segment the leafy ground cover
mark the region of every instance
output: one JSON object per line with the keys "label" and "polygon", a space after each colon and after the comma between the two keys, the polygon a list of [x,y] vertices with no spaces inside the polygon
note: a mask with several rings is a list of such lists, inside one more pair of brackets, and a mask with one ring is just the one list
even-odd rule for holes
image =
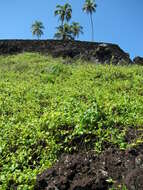
{"label": "leafy ground cover", "polygon": [[[63,59],[55,59],[37,54],[25,53],[17,55],[4,57],[0,56],[0,190],[13,189],[17,186],[19,190],[28,190],[33,189],[35,183],[36,175],[52,165],[59,157],[63,153],[74,153],[80,151],[91,149],[100,152],[110,145],[122,149],[142,143],[143,139],[142,133],[143,127],[143,67],[139,66],[125,66],[97,65],[79,61],[73,62],[73,64],[63,64]],[[129,141],[127,140],[131,130],[133,130],[135,135]]]}

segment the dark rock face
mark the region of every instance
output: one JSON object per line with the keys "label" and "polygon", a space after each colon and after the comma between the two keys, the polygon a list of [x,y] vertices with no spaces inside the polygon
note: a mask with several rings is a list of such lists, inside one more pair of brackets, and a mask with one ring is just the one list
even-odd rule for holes
{"label": "dark rock face", "polygon": [[35,186],[35,190],[107,190],[114,185],[114,187],[124,184],[128,190],[143,190],[143,145],[141,145],[136,148],[133,148],[125,151],[121,151],[117,149],[111,148],[98,155],[91,151],[89,152],[71,155],[63,155],[56,165],[50,169],[46,170],[41,174],[37,176],[37,181]]}
{"label": "dark rock face", "polygon": [[68,41],[48,40],[0,40],[0,54],[12,54],[24,52],[40,52],[46,54],[50,54],[54,57],[57,57],[62,56],[60,57],[80,58],[94,62],[119,64],[128,64],[133,62],[130,59],[128,54],[123,51],[119,46],[113,44],[105,43],[94,43],[90,42],[72,41]]}
{"label": "dark rock face", "polygon": [[133,61],[135,64],[142,65],[143,67],[143,57],[140,57],[138,56],[134,58]]}

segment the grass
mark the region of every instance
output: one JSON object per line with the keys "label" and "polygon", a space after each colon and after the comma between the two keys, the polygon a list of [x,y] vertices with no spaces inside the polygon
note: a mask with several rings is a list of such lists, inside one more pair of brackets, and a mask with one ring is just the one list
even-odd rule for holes
{"label": "grass", "polygon": [[87,63],[81,64],[80,60],[70,65],[64,65],[62,59],[54,59],[39,54],[25,53],[17,55],[4,57],[0,56],[0,189],[5,190],[14,188],[13,184],[17,185],[19,190],[28,190],[32,189],[36,179],[36,175],[48,167],[50,167],[63,152],[73,152],[77,151],[81,148],[89,149],[91,148],[98,152],[104,149],[105,144],[112,144],[122,149],[124,149],[133,144],[142,143],[143,138],[140,135],[132,144],[128,144],[125,138],[126,132],[131,128],[136,128],[142,131],[143,123],[143,67],[139,66],[129,66],[95,65]]}

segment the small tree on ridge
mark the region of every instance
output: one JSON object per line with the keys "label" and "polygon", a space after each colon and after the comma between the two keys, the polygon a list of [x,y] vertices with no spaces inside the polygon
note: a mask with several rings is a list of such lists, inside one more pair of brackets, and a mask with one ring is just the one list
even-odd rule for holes
{"label": "small tree on ridge", "polygon": [[73,36],[74,40],[77,36],[78,39],[80,33],[83,34],[83,27],[81,26],[80,25],[78,22],[72,22],[71,28],[71,32]]}
{"label": "small tree on ridge", "polygon": [[31,28],[32,34],[33,36],[37,36],[38,40],[39,40],[42,35],[44,34],[43,31],[44,27],[42,22],[38,21],[36,21],[32,24]]}
{"label": "small tree on ridge", "polygon": [[57,32],[55,34],[54,38],[61,40],[73,40],[71,28],[71,26],[66,23],[62,26],[61,24],[58,28],[57,26]]}

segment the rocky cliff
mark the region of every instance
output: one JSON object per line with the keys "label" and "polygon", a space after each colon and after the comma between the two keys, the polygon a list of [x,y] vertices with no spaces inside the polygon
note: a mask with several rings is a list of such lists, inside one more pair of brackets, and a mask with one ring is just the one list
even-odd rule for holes
{"label": "rocky cliff", "polygon": [[138,56],[133,59],[134,64],[142,65],[143,67],[143,57]]}
{"label": "rocky cliff", "polygon": [[81,58],[85,60],[94,61],[92,62],[108,63],[108,64],[112,62],[114,64],[123,64],[128,63],[126,64],[132,63],[131,59],[129,58],[129,54],[125,53],[118,45],[107,43],[94,43],[90,42],[72,41],[68,41],[48,40],[0,40],[0,53],[1,55],[6,54],[12,54],[24,52],[41,52],[39,53],[49,54],[55,57],[60,57],[58,56],[76,58]]}

